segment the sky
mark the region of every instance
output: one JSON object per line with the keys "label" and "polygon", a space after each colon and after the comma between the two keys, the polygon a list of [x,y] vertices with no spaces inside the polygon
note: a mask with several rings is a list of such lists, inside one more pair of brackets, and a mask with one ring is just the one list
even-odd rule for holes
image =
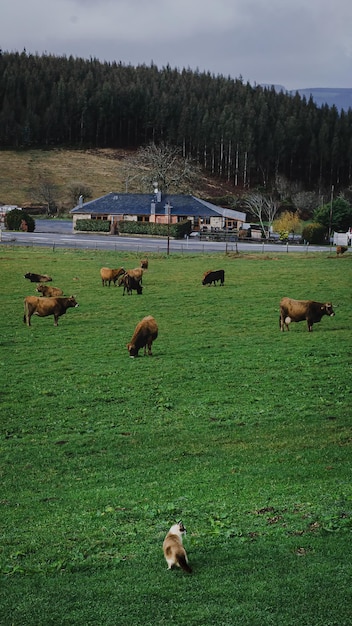
{"label": "sky", "polygon": [[184,68],[235,78],[242,78],[245,83],[281,85],[289,90],[319,87],[352,88],[352,0],[11,0],[2,2],[0,8],[0,46],[3,51],[32,53],[91,58],[133,66],[154,64],[160,69],[167,65],[180,70]]}

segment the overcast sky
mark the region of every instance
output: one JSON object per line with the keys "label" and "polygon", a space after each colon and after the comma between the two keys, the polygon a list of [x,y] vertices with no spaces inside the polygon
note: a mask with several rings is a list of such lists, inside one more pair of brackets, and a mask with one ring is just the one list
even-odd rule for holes
{"label": "overcast sky", "polygon": [[22,51],[88,58],[95,57],[102,61],[115,61],[134,65],[155,63],[160,69],[168,64],[173,68],[190,68],[236,78],[241,76],[245,82],[283,85],[288,89],[315,87],[352,87],[352,0],[8,0],[0,3],[0,45],[3,51]]}

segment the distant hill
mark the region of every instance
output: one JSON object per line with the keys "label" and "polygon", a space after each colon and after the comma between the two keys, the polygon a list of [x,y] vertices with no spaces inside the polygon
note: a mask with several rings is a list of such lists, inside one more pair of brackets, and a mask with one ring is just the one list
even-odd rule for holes
{"label": "distant hill", "polygon": [[335,105],[339,113],[342,109],[347,112],[349,108],[352,108],[352,88],[309,88],[293,90],[287,90],[283,85],[273,84],[275,85],[263,84],[261,86],[268,88],[273,86],[278,93],[282,91],[289,94],[294,95],[298,92],[303,97],[305,97],[308,101],[311,95],[315,103],[320,107],[327,104],[330,108]]}
{"label": "distant hill", "polygon": [[[334,104],[339,111],[343,110],[347,112],[349,108],[352,108],[352,88],[309,88],[307,89],[301,89],[297,90],[301,96],[305,96],[308,101],[311,94],[314,101],[319,107],[326,104],[331,108]],[[294,95],[297,91],[288,92]]]}

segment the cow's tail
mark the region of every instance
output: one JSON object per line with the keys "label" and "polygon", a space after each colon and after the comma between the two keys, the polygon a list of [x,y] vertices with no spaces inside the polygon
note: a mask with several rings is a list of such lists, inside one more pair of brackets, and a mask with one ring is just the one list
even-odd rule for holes
{"label": "cow's tail", "polygon": [[23,322],[27,324],[28,326],[30,325],[30,321],[29,306],[28,302],[25,301],[24,304],[24,309]]}

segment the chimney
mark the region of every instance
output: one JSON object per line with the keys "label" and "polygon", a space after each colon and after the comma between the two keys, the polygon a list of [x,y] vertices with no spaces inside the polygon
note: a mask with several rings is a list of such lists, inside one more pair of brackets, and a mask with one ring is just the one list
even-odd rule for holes
{"label": "chimney", "polygon": [[83,206],[83,197],[81,194],[79,197],[79,207],[82,208]]}

